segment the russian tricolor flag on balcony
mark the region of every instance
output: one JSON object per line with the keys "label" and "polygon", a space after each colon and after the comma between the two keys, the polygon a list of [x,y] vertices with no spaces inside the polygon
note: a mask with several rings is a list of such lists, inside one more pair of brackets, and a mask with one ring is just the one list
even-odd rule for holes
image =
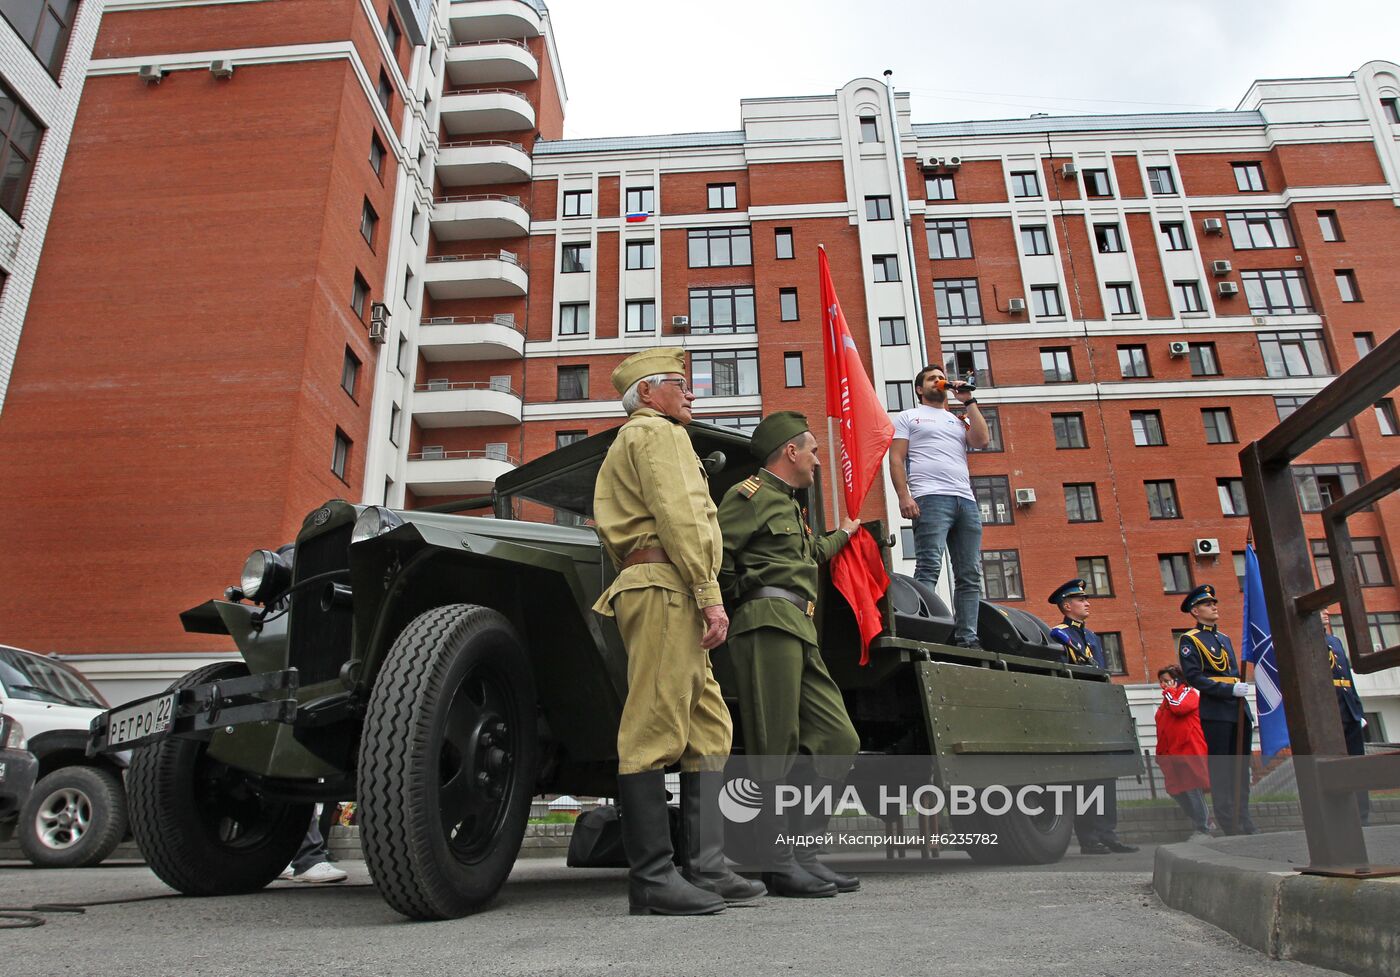
{"label": "russian tricolor flag on balcony", "polygon": [[626,223],[634,223],[645,222],[650,215],[646,212],[637,212],[633,213],[628,213],[625,217]]}

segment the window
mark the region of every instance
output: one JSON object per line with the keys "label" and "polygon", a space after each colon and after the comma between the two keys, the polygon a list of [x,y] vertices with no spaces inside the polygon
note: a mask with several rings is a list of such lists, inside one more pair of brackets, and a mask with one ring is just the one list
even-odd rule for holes
{"label": "window", "polygon": [[711,334],[752,333],[756,329],[754,288],[750,286],[734,286],[691,289],[689,295],[690,327],[692,334]]}
{"label": "window", "polygon": [[422,243],[422,238],[421,234],[423,223],[423,212],[416,204],[411,207],[411,215],[409,225],[410,235],[416,243]]}
{"label": "window", "polygon": [[981,552],[982,570],[982,592],[985,599],[992,600],[1018,600],[1024,598],[1019,557],[1019,551],[1013,550],[985,550]]}
{"label": "window", "polygon": [[1047,318],[1062,317],[1064,313],[1059,290],[1057,285],[1039,285],[1031,287],[1032,299],[1032,308],[1036,318]]}
{"label": "window", "polygon": [[1347,269],[1338,269],[1334,273],[1337,286],[1342,302],[1353,303],[1362,301],[1358,288],[1354,271]]}
{"label": "window", "polygon": [[784,357],[785,383],[786,387],[800,387],[804,386],[803,357],[801,352],[785,352]]}
{"label": "window", "polygon": [[950,175],[925,175],[925,182],[926,200],[956,200],[954,177]]}
{"label": "window", "polygon": [[1118,224],[1114,223],[1094,224],[1095,238],[1097,249],[1100,253],[1117,253],[1125,251],[1121,230]]}
{"label": "window", "polygon": [[588,335],[590,326],[589,306],[585,303],[560,304],[559,333],[560,337],[582,337]]}
{"label": "window", "polygon": [[1374,405],[1374,411],[1382,436],[1395,436],[1400,433],[1400,419],[1397,414],[1393,399],[1389,398],[1383,398]]}
{"label": "window", "polygon": [[969,449],[974,452],[987,453],[1003,452],[1004,448],[998,408],[991,406],[979,406],[989,432],[989,440],[987,445],[980,449]]}
{"label": "window", "polygon": [[391,13],[386,20],[385,29],[385,35],[388,48],[393,55],[397,58],[399,44],[401,40],[402,33],[398,26],[394,17]]}
{"label": "window", "polygon": [[1163,431],[1160,411],[1131,411],[1130,418],[1135,446],[1161,446],[1166,444]]}
{"label": "window", "polygon": [[1244,580],[1246,569],[1246,555],[1244,551],[1233,551],[1232,554],[1238,589],[1242,592],[1244,588]]}
{"label": "window", "polygon": [[405,303],[411,307],[414,303],[415,299],[415,277],[411,269],[406,268],[404,282],[403,296]]}
{"label": "window", "polygon": [[1127,671],[1120,632],[1106,632],[1098,634],[1103,650],[1106,671],[1114,675],[1126,675]]}
{"label": "window", "polygon": [[737,185],[732,183],[707,185],[707,203],[708,209],[735,209],[737,205]]}
{"label": "window", "polygon": [[759,415],[738,415],[734,416],[711,416],[706,419],[720,426],[739,431],[746,434],[751,434],[757,426],[761,419]]}
{"label": "window", "polygon": [[865,211],[867,220],[874,221],[884,221],[893,219],[892,214],[891,198],[887,196],[865,196]]}
{"label": "window", "polygon": [[913,530],[911,526],[900,527],[900,549],[905,558],[913,559],[915,555],[915,546]]}
{"label": "window", "polygon": [[1192,376],[1219,376],[1221,372],[1214,343],[1189,343],[1188,348],[1188,358]]}
{"label": "window", "polygon": [[931,259],[952,259],[973,257],[968,220],[937,220],[928,223],[928,240]]}
{"label": "window", "polygon": [[394,88],[386,72],[381,68],[379,75],[376,91],[377,97],[385,112],[389,112],[394,92]]}
{"label": "window", "polygon": [[1082,171],[1086,195],[1090,197],[1113,197],[1113,192],[1107,169],[1099,169],[1086,169]]}
{"label": "window", "polygon": [[629,334],[653,333],[656,329],[656,306],[654,300],[639,300],[626,302],[626,316],[625,331]]}
{"label": "window", "polygon": [[581,273],[591,271],[591,245],[583,243],[571,243],[562,245],[561,254],[562,273]]}
{"label": "window", "polygon": [[358,376],[361,364],[360,360],[356,357],[351,349],[347,346],[344,352],[341,381],[342,389],[354,399]]}
{"label": "window", "polygon": [[1132,283],[1119,283],[1107,283],[1105,287],[1107,291],[1110,314],[1119,315],[1137,314],[1137,308]]}
{"label": "window", "polygon": [[[1392,581],[1388,565],[1378,537],[1359,537],[1351,540],[1359,582],[1362,587],[1375,587],[1390,586]],[[1326,539],[1310,540],[1319,586],[1326,586],[1334,582],[1336,572]]]}
{"label": "window", "polygon": [[779,288],[780,321],[795,321],[799,320],[798,303],[798,292],[796,288]]}
{"label": "window", "polygon": [[648,186],[627,189],[625,197],[626,214],[652,213],[655,211],[655,195],[653,187]]}
{"label": "window", "polygon": [[1157,520],[1164,519],[1181,519],[1181,512],[1177,499],[1175,482],[1172,480],[1144,481],[1148,508],[1149,518]]}
{"label": "window", "polygon": [[892,411],[900,411],[914,408],[915,402],[912,381],[900,381],[898,382],[886,382],[885,386],[887,410]]}
{"label": "window", "polygon": [[1159,554],[1159,565],[1164,593],[1187,593],[1192,589],[1193,585],[1188,555],[1184,553]]}
{"label": "window", "polygon": [[1261,165],[1256,162],[1238,162],[1231,163],[1238,191],[1247,192],[1261,192],[1266,189]]}
{"label": "window", "polygon": [[1178,309],[1182,313],[1192,313],[1205,311],[1200,284],[1196,281],[1174,281],[1173,288]]}
{"label": "window", "polygon": [[1337,242],[1343,240],[1336,210],[1318,210],[1317,216],[1320,232],[1324,242]]}
{"label": "window", "polygon": [[1225,216],[1234,247],[1238,250],[1264,249],[1294,247],[1294,240],[1286,211],[1265,210],[1227,212]]}
{"label": "window", "polygon": [[387,152],[382,142],[377,135],[377,133],[372,133],[371,140],[371,148],[369,156],[369,162],[375,174],[382,177],[382,169],[384,160]]}
{"label": "window", "polygon": [[1239,478],[1218,478],[1216,482],[1222,515],[1229,517],[1248,515],[1248,509],[1243,487],[1243,481]]}
{"label": "window", "polygon": [[1108,557],[1104,556],[1076,557],[1076,575],[1085,581],[1085,590],[1090,596],[1107,597],[1113,596],[1113,590]]}
{"label": "window", "polygon": [[1096,493],[1096,486],[1092,483],[1072,483],[1063,485],[1067,518],[1070,523],[1096,522],[1101,521]]}
{"label": "window", "polygon": [[65,55],[72,23],[78,4],[73,0],[3,0],[0,4],[0,11],[9,22],[22,42],[29,48],[50,74],[57,78]]}
{"label": "window", "polygon": [[693,268],[743,266],[752,265],[751,233],[748,227],[738,228],[716,228],[692,230],[688,231],[688,244],[689,266]]}
{"label": "window", "polygon": [[943,348],[943,366],[946,375],[952,377],[966,377],[969,373],[974,374],[977,387],[993,387],[993,377],[990,367],[986,341],[971,342],[945,344]]}
{"label": "window", "polygon": [[653,269],[655,265],[655,240],[647,239],[645,240],[630,240],[626,242],[625,251],[625,261],[626,269],[633,270]]}
{"label": "window", "polygon": [[557,386],[556,399],[560,401],[587,400],[589,395],[589,367],[585,365],[576,366],[558,366],[557,371]]}
{"label": "window", "polygon": [[352,293],[350,305],[357,318],[363,321],[365,309],[370,292],[369,285],[357,271],[353,278]]}
{"label": "window", "polygon": [[1344,496],[1360,487],[1361,481],[1361,470],[1358,464],[1335,464],[1306,466],[1294,465],[1292,469],[1302,512],[1320,512]]}
{"label": "window", "polygon": [[1011,501],[1011,494],[1008,476],[974,476],[970,479],[972,489],[980,510],[982,523],[987,524],[1012,524],[1014,520],[1014,511]]}
{"label": "window", "polygon": [[398,446],[400,442],[402,419],[402,409],[397,403],[391,404],[391,416],[389,428],[389,439],[393,445]]}
{"label": "window", "polygon": [[1231,410],[1227,408],[1207,408],[1201,410],[1205,434],[1206,444],[1213,444],[1236,443],[1236,438],[1232,422]]}
{"label": "window", "polygon": [[335,431],[331,469],[334,474],[341,479],[345,480],[352,443],[342,430],[338,428]]}
{"label": "window", "polygon": [[1290,332],[1286,333],[1259,333],[1258,338],[1265,365],[1267,375],[1273,378],[1330,375],[1331,369],[1320,332]]}
{"label": "window", "polygon": [[1146,345],[1119,345],[1117,349],[1121,375],[1124,378],[1144,378],[1152,376],[1148,361]]}
{"label": "window", "polygon": [[1075,379],[1070,348],[1058,347],[1056,348],[1041,348],[1040,353],[1040,359],[1044,382],[1049,383],[1062,383],[1073,382]]}
{"label": "window", "polygon": [[407,376],[409,371],[409,356],[411,348],[408,340],[406,336],[400,333],[398,340],[397,347],[396,370],[402,375]]}
{"label": "window", "polygon": [[874,116],[859,116],[860,138],[860,142],[865,143],[877,143],[881,141],[879,131],[877,118]]}
{"label": "window", "polygon": [[899,346],[908,345],[906,322],[903,317],[880,317],[879,322],[880,342],[881,346]]}
{"label": "window", "polygon": [[1035,170],[1030,171],[1016,171],[1011,173],[1012,193],[1015,198],[1037,198],[1041,196],[1038,174]]}
{"label": "window", "polygon": [[593,212],[593,195],[591,190],[570,190],[563,193],[563,217],[578,217],[591,216]]}
{"label": "window", "polygon": [[1177,193],[1171,166],[1149,166],[1147,172],[1149,185],[1153,195],[1173,195]]}
{"label": "window", "polygon": [[[1400,124],[1400,100],[1394,97],[1380,98],[1383,120],[1392,125]],[[1383,647],[1384,645],[1378,644],[1377,647]]]}
{"label": "window", "polygon": [[1367,620],[1374,648],[1390,647],[1400,643],[1400,613],[1394,612],[1367,613]]}
{"label": "window", "polygon": [[[40,142],[44,129],[4,84],[0,81],[0,207],[17,222],[21,220]],[[39,12],[42,17],[48,18],[47,10],[52,4],[38,4],[44,9]],[[8,12],[12,4],[7,4],[2,8]]]}
{"label": "window", "polygon": [[1165,241],[1165,251],[1186,251],[1191,249],[1184,223],[1180,222],[1162,222],[1159,226]]}
{"label": "window", "polygon": [[776,228],[775,233],[775,258],[783,260],[795,258],[793,232],[791,228]]}
{"label": "window", "polygon": [[1075,449],[1087,447],[1083,413],[1069,413],[1067,414],[1051,414],[1056,449]]}
{"label": "window", "polygon": [[759,394],[759,384],[757,350],[736,350],[696,351],[692,353],[692,377],[691,386],[697,397],[705,396],[718,397],[750,396]]}
{"label": "window", "polygon": [[896,255],[890,254],[872,255],[872,267],[875,282],[896,282],[900,280],[898,260]]}
{"label": "window", "polygon": [[961,325],[982,324],[983,319],[980,307],[980,295],[977,279],[934,280],[934,293],[937,319],[941,325]]}
{"label": "window", "polygon": [[1046,225],[1021,226],[1020,232],[1023,254],[1028,256],[1039,255],[1048,255],[1052,253]]}
{"label": "window", "polygon": [[[1308,401],[1311,397],[1295,396],[1276,396],[1274,399],[1278,420],[1282,421]],[[1349,438],[1351,434],[1349,424],[1344,424],[1327,436],[1330,438]]]}
{"label": "window", "polygon": [[1353,334],[1354,344],[1358,357],[1363,357],[1375,349],[1375,344],[1374,334],[1366,332]]}
{"label": "window", "polygon": [[588,436],[586,431],[582,430],[556,431],[556,450],[583,440]]}

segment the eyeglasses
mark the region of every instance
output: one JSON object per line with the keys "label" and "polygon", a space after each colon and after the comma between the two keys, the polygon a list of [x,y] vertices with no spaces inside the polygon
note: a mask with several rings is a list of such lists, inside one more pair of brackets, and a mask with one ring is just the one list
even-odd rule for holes
{"label": "eyeglasses", "polygon": [[694,392],[685,379],[667,378],[661,380],[660,383],[672,384],[678,386],[683,394],[688,394]]}

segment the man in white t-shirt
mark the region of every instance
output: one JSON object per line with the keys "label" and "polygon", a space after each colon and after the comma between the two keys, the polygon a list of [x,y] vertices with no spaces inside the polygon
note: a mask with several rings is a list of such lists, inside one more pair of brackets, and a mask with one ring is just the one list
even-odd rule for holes
{"label": "man in white t-shirt", "polygon": [[[954,581],[954,611],[956,624],[952,644],[980,648],[977,629],[981,579],[981,520],[966,461],[966,451],[985,447],[991,439],[988,427],[970,388],[961,381],[948,381],[941,367],[927,366],[917,375],[914,386],[921,404],[896,415],[890,453],[890,469],[902,516],[913,521],[916,557],[915,579],[933,587],[939,579],[945,547],[950,551]],[[967,408],[964,419],[947,410],[949,390]]]}

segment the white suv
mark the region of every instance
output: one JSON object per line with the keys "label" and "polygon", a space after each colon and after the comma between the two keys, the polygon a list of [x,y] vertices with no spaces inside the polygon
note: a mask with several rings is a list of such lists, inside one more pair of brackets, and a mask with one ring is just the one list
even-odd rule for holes
{"label": "white suv", "polygon": [[50,658],[0,644],[0,711],[10,720],[7,741],[0,748],[28,750],[38,761],[38,780],[19,810],[16,833],[25,857],[38,866],[81,867],[99,864],[127,834],[127,806],[122,774],[130,754],[88,758],[86,744],[91,719],[109,707],[101,693],[76,669]]}

